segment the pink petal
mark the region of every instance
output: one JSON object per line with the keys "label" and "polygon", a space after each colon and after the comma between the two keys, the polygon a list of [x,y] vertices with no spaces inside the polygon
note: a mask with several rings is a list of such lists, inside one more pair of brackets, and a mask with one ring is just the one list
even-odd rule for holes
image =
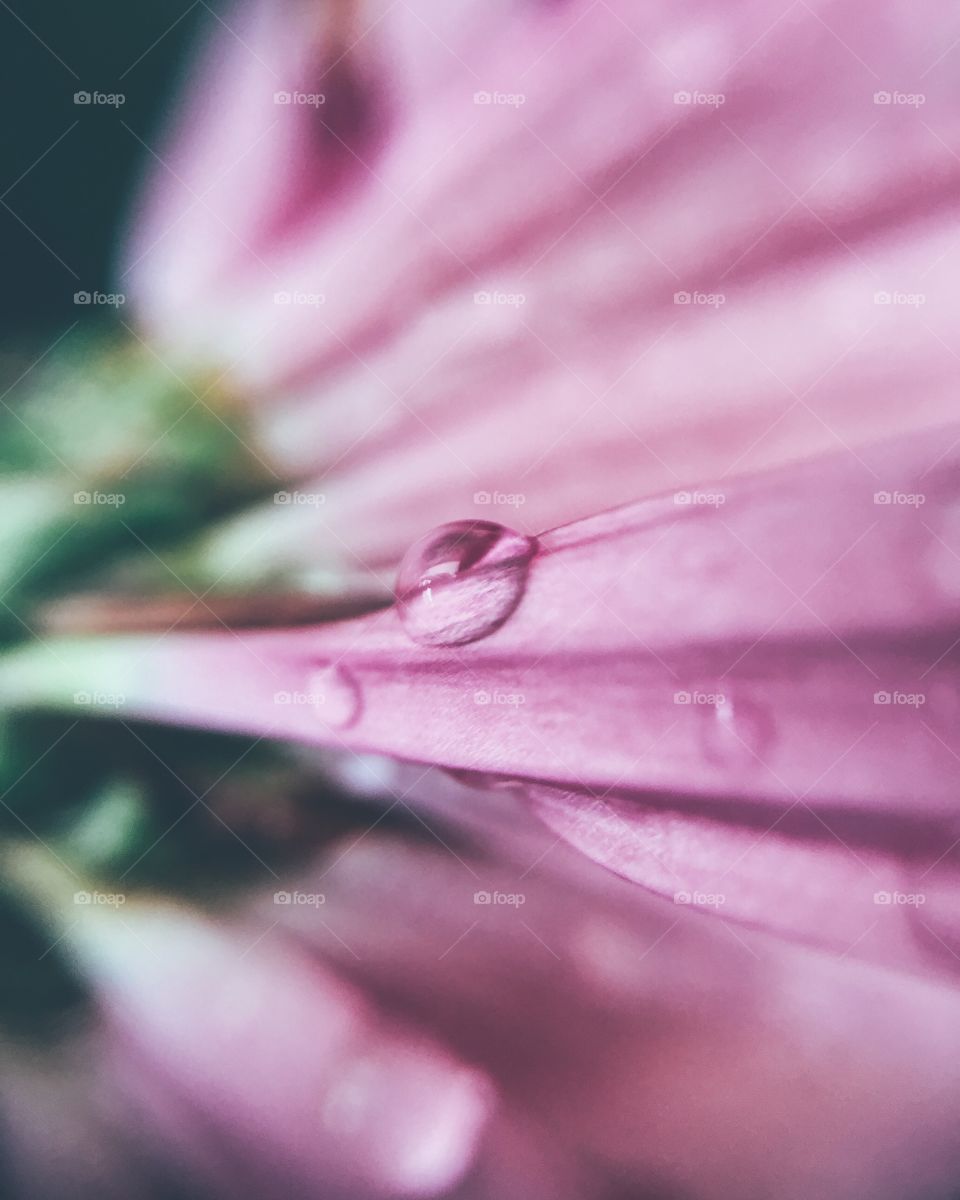
{"label": "pink petal", "polygon": [[[323,508],[292,505],[235,526],[210,547],[217,573],[227,568],[266,524],[275,565],[335,559],[376,572],[421,531],[427,512],[437,522],[476,512],[476,493],[492,498],[476,515],[508,517],[532,533],[668,487],[773,464],[944,420],[952,414],[957,355],[953,216],[960,175],[956,142],[957,86],[943,51],[959,33],[954,16],[920,20],[890,4],[868,23],[856,3],[804,5],[778,16],[761,6],[661,5],[639,14],[628,4],[505,2],[407,7],[358,16],[344,60],[379,122],[369,143],[334,134],[326,105],[285,107],[272,102],[277,87],[338,90],[325,64],[343,29],[306,36],[265,5],[241,6],[210,52],[219,66],[200,70],[206,103],[158,168],[131,252],[143,323],[169,352],[219,363],[235,386],[267,401],[262,435],[285,468],[315,478],[303,491],[323,493]],[[330,139],[353,165],[348,186],[328,165]],[[923,106],[875,104],[883,89],[923,96]],[[477,90],[522,95],[523,105],[473,103]],[[277,291],[324,296],[323,305],[274,304]],[[675,92],[723,95],[723,105],[675,104]],[[521,295],[521,306],[475,304],[482,291]],[[677,292],[718,294],[723,305],[674,303]],[[877,304],[877,293],[920,296],[916,305]]]}
{"label": "pink petal", "polygon": [[413,1029],[380,1016],[369,1002],[264,928],[230,929],[172,909],[129,905],[121,913],[86,921],[72,931],[86,968],[97,982],[110,1023],[173,1091],[197,1107],[248,1169],[285,1180],[300,1195],[306,1182],[353,1188],[361,1195],[428,1196],[455,1183],[469,1165],[491,1110],[492,1092],[485,1080]]}
{"label": "pink petal", "polygon": [[[494,633],[464,645],[423,645],[411,640],[397,607],[362,619],[308,629],[130,638],[51,646],[7,667],[4,686],[22,702],[69,703],[75,694],[121,695],[127,715],[366,750],[532,785],[531,798],[558,830],[613,869],[659,891],[723,893],[729,916],[868,957],[953,969],[953,953],[941,953],[920,926],[916,906],[879,912],[877,892],[914,894],[950,846],[959,745],[957,741],[955,486],[957,430],[840,455],[731,484],[658,498],[550,532],[539,539],[519,606]],[[482,569],[438,591],[469,625],[495,593],[496,578]],[[939,909],[949,913],[953,868],[944,860],[947,882]],[[878,922],[877,936],[857,944],[869,916]],[[955,921],[940,917],[952,943]]]}

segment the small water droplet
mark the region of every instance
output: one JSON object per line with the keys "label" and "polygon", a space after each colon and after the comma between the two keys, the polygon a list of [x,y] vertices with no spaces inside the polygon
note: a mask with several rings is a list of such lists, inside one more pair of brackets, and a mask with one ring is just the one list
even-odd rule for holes
{"label": "small water droplet", "polygon": [[930,867],[920,872],[897,893],[887,893],[887,903],[904,914],[910,923],[914,934],[924,952],[949,971],[956,972],[960,961],[960,891],[958,884],[957,862],[955,846]]}
{"label": "small water droplet", "polygon": [[951,599],[960,596],[960,501],[954,498],[944,508],[939,518],[938,525],[931,547],[931,568],[933,576],[945,595]]}
{"label": "small water droplet", "polygon": [[772,739],[772,723],[766,711],[754,701],[724,692],[715,704],[703,706],[700,711],[702,748],[706,757],[716,765],[764,765],[764,754]]}
{"label": "small water droplet", "polygon": [[318,718],[331,729],[345,729],[356,722],[362,707],[362,697],[359,685],[354,678],[344,667],[330,663],[324,663],[313,668],[307,680],[307,693]]}
{"label": "small water droplet", "polygon": [[960,596],[960,462],[954,460],[939,464],[935,470],[923,476],[907,493],[923,497],[923,508],[913,508],[913,512],[921,518],[930,535],[928,564],[932,579],[942,595],[952,600]]}
{"label": "small water droplet", "polygon": [[960,728],[960,683],[950,678],[936,678],[929,684],[922,680],[909,690],[923,696],[927,713],[933,724],[939,727],[943,734],[953,744]]}
{"label": "small water droplet", "polygon": [[537,541],[491,521],[474,520],[447,523],[436,528],[413,545],[401,563],[396,590],[400,618],[410,638],[421,644],[435,646],[463,645],[486,637],[501,627],[515,610],[523,597],[529,564],[537,549]]}

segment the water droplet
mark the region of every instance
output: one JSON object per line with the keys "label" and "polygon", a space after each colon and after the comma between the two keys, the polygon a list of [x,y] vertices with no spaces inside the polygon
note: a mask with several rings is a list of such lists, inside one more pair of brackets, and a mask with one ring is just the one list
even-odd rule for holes
{"label": "water droplet", "polygon": [[931,546],[931,568],[935,580],[946,596],[952,599],[960,595],[960,501],[952,497],[950,502],[945,505],[938,521],[938,527]]}
{"label": "water droplet", "polygon": [[[905,884],[901,892],[887,893],[887,904],[905,914],[925,955],[932,956],[933,961],[955,973],[960,962],[960,888],[958,884],[956,843],[948,852]],[[952,828],[948,831],[944,828],[944,834],[952,839],[956,829]]]}
{"label": "water droplet", "polygon": [[938,726],[949,742],[953,743],[960,728],[960,683],[949,678],[934,678],[934,682],[928,683],[922,680],[909,689],[915,693],[925,697],[926,710],[932,723]]}
{"label": "water droplet", "polygon": [[486,637],[502,626],[518,606],[524,592],[529,564],[537,549],[536,540],[489,521],[476,520],[447,523],[436,528],[412,546],[401,564],[396,587],[400,618],[410,638],[421,644],[435,646],[461,645]]}
{"label": "water droplet", "polygon": [[362,697],[359,685],[354,678],[344,667],[329,662],[316,666],[311,672],[307,681],[306,690],[316,714],[323,724],[332,729],[345,729],[356,722],[362,707]]}
{"label": "water droplet", "polygon": [[954,460],[939,464],[935,470],[921,477],[917,484],[909,489],[909,493],[924,497],[924,509],[914,508],[913,512],[921,517],[930,534],[928,564],[934,582],[943,596],[952,600],[960,596],[960,462]]}
{"label": "water droplet", "polygon": [[766,711],[755,702],[740,696],[725,693],[720,695],[716,703],[702,706],[700,711],[702,748],[706,757],[716,765],[764,765],[764,754],[772,739],[772,723]]}

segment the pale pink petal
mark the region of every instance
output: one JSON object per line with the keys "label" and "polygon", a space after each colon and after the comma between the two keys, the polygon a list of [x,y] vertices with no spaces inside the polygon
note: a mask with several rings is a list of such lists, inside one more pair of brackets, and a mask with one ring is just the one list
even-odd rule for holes
{"label": "pale pink petal", "polygon": [[495,1098],[486,1079],[403,1022],[380,1015],[374,1005],[267,928],[215,925],[182,911],[130,903],[120,913],[96,914],[70,931],[85,969],[96,983],[108,1021],[165,1082],[166,1089],[200,1112],[224,1147],[262,1181],[281,1179],[298,1195],[321,1182],[357,1195],[427,1196],[453,1185],[469,1166]]}
{"label": "pale pink petal", "polygon": [[[236,387],[264,401],[263,436],[278,459],[326,502],[270,510],[211,542],[211,571],[233,568],[254,537],[272,530],[261,550],[277,567],[335,560],[377,572],[431,521],[499,514],[534,532],[661,489],[796,458],[943,420],[952,415],[957,358],[954,209],[960,181],[956,142],[957,85],[947,49],[960,31],[955,14],[917,16],[890,3],[868,22],[855,2],[804,4],[779,14],[760,4],[647,6],[505,0],[497,4],[346,6],[330,27],[283,25],[271,5],[242,6],[215,35],[216,71],[200,69],[206,107],[165,156],[131,250],[143,324],[168,353],[219,365]],[[323,105],[277,106],[277,88],[319,91],[365,115],[350,138]],[[350,171],[330,177],[330,145],[338,146]],[[521,97],[521,103],[476,104],[477,92]],[[723,104],[675,102],[677,92],[722,97]],[[323,298],[323,303],[275,304],[276,293]],[[477,304],[477,294],[496,292],[523,302]],[[875,103],[875,93],[921,98],[922,103]]]}

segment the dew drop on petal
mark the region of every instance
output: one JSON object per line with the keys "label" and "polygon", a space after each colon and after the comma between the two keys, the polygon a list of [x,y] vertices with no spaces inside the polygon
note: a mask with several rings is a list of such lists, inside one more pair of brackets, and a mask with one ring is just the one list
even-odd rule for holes
{"label": "dew drop on petal", "polygon": [[944,505],[939,515],[931,546],[930,569],[935,582],[943,595],[952,600],[960,596],[960,497],[952,496]]}
{"label": "dew drop on petal", "polygon": [[462,645],[484,638],[499,629],[516,609],[524,593],[529,565],[537,549],[537,541],[491,521],[471,520],[443,524],[413,544],[400,566],[396,590],[400,620],[411,639],[423,645],[438,646]]}
{"label": "dew drop on petal", "polygon": [[362,709],[362,695],[359,685],[351,674],[342,666],[330,662],[314,666],[307,680],[306,690],[313,708],[320,721],[331,729],[344,729],[355,723]]}
{"label": "dew drop on petal", "polygon": [[935,679],[932,683],[919,683],[910,689],[924,697],[923,703],[930,723],[939,729],[941,737],[945,738],[948,743],[954,744],[960,724],[960,682],[952,678]]}
{"label": "dew drop on petal", "polygon": [[717,765],[764,765],[764,755],[772,740],[773,731],[772,722],[767,712],[754,701],[736,695],[724,694],[715,705],[704,705],[701,710],[701,738],[704,756]]}

